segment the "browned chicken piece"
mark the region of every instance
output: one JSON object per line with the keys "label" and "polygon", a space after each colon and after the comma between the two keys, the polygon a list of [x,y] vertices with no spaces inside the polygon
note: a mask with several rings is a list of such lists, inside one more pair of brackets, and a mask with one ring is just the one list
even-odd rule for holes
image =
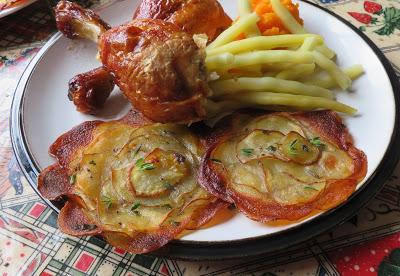
{"label": "browned chicken piece", "polygon": [[203,106],[203,99],[208,95],[207,74],[205,66],[205,52],[197,46],[190,35],[182,31],[175,24],[155,19],[136,19],[124,25],[111,29],[100,36],[99,45],[100,57],[103,64],[114,76],[117,84],[131,102],[133,106],[139,110],[147,117],[158,122],[189,122],[201,120],[205,117],[206,113]]}
{"label": "browned chicken piece", "polygon": [[[197,46],[191,35],[179,29],[175,24],[156,19],[137,19],[104,32],[105,29],[90,27],[103,25],[101,19],[91,11],[84,9],[73,3],[62,3],[57,4],[56,13],[62,12],[62,18],[69,18],[72,27],[63,28],[67,30],[73,29],[74,37],[85,37],[97,41],[98,37],[100,57],[105,69],[114,76],[116,83],[135,108],[139,110],[149,119],[159,122],[177,122],[188,123],[205,119],[206,112],[203,105],[205,97],[209,94],[205,64],[205,51]],[[77,98],[74,102],[80,110],[90,110],[91,103],[83,104],[83,101],[88,100],[86,92],[88,87],[94,86],[95,78],[92,83],[75,93]],[[101,93],[100,99],[105,99],[105,93]],[[93,76],[105,76],[105,74],[94,74]],[[90,92],[96,94],[97,89]],[[65,22],[63,26],[69,26]],[[72,11],[68,14],[69,8]]]}
{"label": "browned chicken piece", "polygon": [[83,113],[90,114],[96,114],[103,106],[105,102],[114,88],[114,84],[113,77],[106,71],[104,67],[100,67],[82,74],[79,74],[70,80],[69,85],[68,97],[76,106],[78,111]]}
{"label": "browned chicken piece", "polygon": [[85,9],[78,4],[73,2],[65,1],[60,1],[55,8],[55,16],[57,28],[60,31],[67,37],[71,39],[84,38],[97,42],[98,36],[102,33],[111,28],[108,24],[101,19],[96,13],[89,9]]}
{"label": "browned chicken piece", "polygon": [[215,0],[172,0],[168,1],[162,0],[142,0],[139,6],[136,10],[133,16],[134,19],[143,18],[161,19],[175,24],[184,31],[190,34],[207,34],[209,41],[214,40],[220,33],[231,25],[232,21],[226,14],[220,4]]}

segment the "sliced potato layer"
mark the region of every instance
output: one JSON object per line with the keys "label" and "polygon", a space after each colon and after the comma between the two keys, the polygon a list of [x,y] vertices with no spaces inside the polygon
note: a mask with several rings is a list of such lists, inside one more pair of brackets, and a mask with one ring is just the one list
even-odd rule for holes
{"label": "sliced potato layer", "polygon": [[45,197],[54,200],[64,195],[68,201],[61,211],[59,218],[59,226],[63,232],[74,235],[86,235],[101,234],[112,244],[135,253],[142,253],[157,249],[186,229],[194,229],[205,223],[220,209],[228,204],[205,191],[197,182],[197,173],[203,148],[198,138],[183,126],[168,124],[154,124],[147,121],[134,111],[122,120],[107,122],[86,122],[60,137],[51,147],[51,152],[59,162],[43,171],[39,177],[39,189]]}
{"label": "sliced potato layer", "polygon": [[208,151],[202,163],[199,177],[201,185],[211,193],[225,200],[236,204],[239,209],[252,219],[264,222],[276,219],[296,220],[306,216],[314,210],[328,209],[336,206],[347,199],[355,189],[357,184],[363,179],[366,173],[367,162],[364,153],[356,149],[349,134],[336,113],[328,111],[298,113],[271,113],[264,115],[252,116],[244,114],[235,114],[222,123],[226,126],[225,132],[209,140],[214,142]]}

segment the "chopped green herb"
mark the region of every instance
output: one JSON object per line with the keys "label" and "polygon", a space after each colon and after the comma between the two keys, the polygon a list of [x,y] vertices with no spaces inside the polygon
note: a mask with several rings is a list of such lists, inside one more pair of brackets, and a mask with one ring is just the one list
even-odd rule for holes
{"label": "chopped green herb", "polygon": [[247,156],[251,156],[253,154],[254,150],[255,149],[249,148],[243,148],[245,149],[241,149],[241,150],[243,154],[243,155]]}
{"label": "chopped green herb", "polygon": [[140,170],[142,171],[147,170],[152,170],[156,168],[154,164],[149,162],[144,162],[144,160],[145,159],[141,158],[140,159],[139,158],[135,164],[139,169]]}
{"label": "chopped green herb", "polygon": [[170,183],[166,181],[166,182],[163,183],[164,188],[166,188],[168,190],[173,190],[174,188],[174,186]]}
{"label": "chopped green herb", "polygon": [[323,147],[326,145],[322,143],[320,139],[320,137],[315,137],[311,139],[310,138],[310,143],[318,147]]}
{"label": "chopped green herb", "polygon": [[293,155],[297,154],[297,149],[295,147],[296,143],[297,145],[298,140],[296,139],[293,141],[292,142],[289,147],[289,150],[290,154],[294,154]]}
{"label": "chopped green herb", "polygon": [[80,230],[89,231],[93,230],[97,228],[97,226],[92,224],[87,224],[79,225],[80,224],[76,225],[75,230]]}
{"label": "chopped green herb", "polygon": [[107,209],[111,208],[112,204],[112,200],[111,198],[107,196],[103,196],[102,198],[102,202],[105,204]]}
{"label": "chopped green herb", "polygon": [[271,145],[267,147],[266,150],[272,152],[274,152],[278,149],[274,146]]}
{"label": "chopped green herb", "polygon": [[140,144],[136,149],[134,153],[133,154],[133,158],[135,158],[141,149],[142,145]]}
{"label": "chopped green herb", "polygon": [[74,174],[70,176],[69,180],[70,184],[74,184],[76,181],[76,174]]}
{"label": "chopped green herb", "polygon": [[174,135],[175,133],[175,132],[168,130],[162,130],[162,133],[166,135]]}
{"label": "chopped green herb", "polygon": [[222,161],[218,159],[211,158],[210,160],[217,163],[221,163],[222,165]]}
{"label": "chopped green herb", "polygon": [[162,206],[164,206],[164,207],[171,210],[172,208],[173,207],[169,204],[166,204]]}
{"label": "chopped green herb", "polygon": [[309,152],[309,147],[307,145],[303,144],[302,146],[302,150],[306,152]]}
{"label": "chopped green herb", "polygon": [[89,163],[90,165],[94,165],[95,167],[96,163],[94,160],[93,161],[92,159]]}
{"label": "chopped green herb", "polygon": [[141,213],[139,211],[135,210],[132,212],[137,216],[141,216]]}
{"label": "chopped green herb", "polygon": [[171,224],[177,227],[178,225],[179,227],[181,223],[176,221],[172,221]]}
{"label": "chopped green herb", "polygon": [[154,164],[152,163],[145,163],[141,165],[140,170],[152,170],[156,168]]}
{"label": "chopped green herb", "polygon": [[135,163],[135,165],[139,167],[140,166],[142,166],[140,165],[144,163],[144,159],[143,158],[139,158]]}
{"label": "chopped green herb", "polygon": [[306,186],[303,188],[309,190],[320,191],[314,187],[310,186]]}
{"label": "chopped green herb", "polygon": [[236,209],[236,205],[233,203],[231,203],[228,207],[229,210],[235,210]]}
{"label": "chopped green herb", "polygon": [[142,205],[140,204],[142,203],[138,202],[136,203],[131,207],[131,211],[133,211],[137,209]]}

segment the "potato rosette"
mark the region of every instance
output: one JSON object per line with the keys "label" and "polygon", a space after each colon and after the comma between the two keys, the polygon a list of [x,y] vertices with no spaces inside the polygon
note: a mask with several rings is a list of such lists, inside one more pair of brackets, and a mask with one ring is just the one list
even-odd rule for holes
{"label": "potato rosette", "polygon": [[367,169],[367,162],[365,154],[354,146],[352,139],[337,113],[329,111],[312,112],[289,113],[283,112],[260,115],[236,114],[225,120],[223,130],[213,134],[209,137],[210,147],[202,163],[199,176],[201,185],[212,194],[236,205],[238,209],[250,218],[257,221],[266,222],[277,219],[294,220],[303,218],[316,210],[324,210],[333,208],[347,199],[355,190],[357,185],[365,176]]}
{"label": "potato rosette", "polygon": [[51,200],[63,198],[67,201],[60,212],[58,220],[60,229],[65,233],[77,236],[100,234],[111,244],[134,253],[143,253],[154,250],[162,246],[186,229],[196,229],[213,217],[218,210],[227,206],[227,203],[208,193],[198,184],[196,179],[200,158],[204,151],[201,141],[188,128],[178,125],[153,123],[143,118],[140,113],[133,111],[121,120],[107,122],[97,121],[85,122],[58,138],[50,149],[50,153],[57,158],[58,162],[44,170],[39,176],[38,187],[43,196]]}

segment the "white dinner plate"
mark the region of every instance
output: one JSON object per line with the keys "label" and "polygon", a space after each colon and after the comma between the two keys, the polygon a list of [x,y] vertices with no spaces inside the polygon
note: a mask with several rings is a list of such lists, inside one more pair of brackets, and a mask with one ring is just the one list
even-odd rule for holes
{"label": "white dinner plate", "polygon": [[38,0],[27,0],[22,3],[10,8],[5,9],[0,11],[0,18],[1,18],[14,13],[27,6],[37,1]]}
{"label": "white dinner plate", "polygon": [[[394,167],[399,156],[400,142],[397,119],[399,112],[397,103],[399,95],[393,92],[399,89],[397,79],[388,62],[380,51],[367,37],[341,18],[311,3],[300,1],[300,12],[308,31],[322,35],[325,39],[327,45],[337,53],[339,65],[343,67],[355,64],[362,64],[366,73],[353,83],[353,92],[338,92],[337,96],[338,100],[357,108],[359,112],[357,116],[343,118],[354,138],[355,145],[366,153],[368,160],[368,170],[365,180],[357,186],[357,190],[350,199],[337,208],[296,223],[278,226],[274,226],[253,221],[240,214],[227,221],[209,228],[195,231],[168,245],[161,251],[171,256],[190,259],[206,259],[211,252],[215,258],[231,258],[258,254],[287,246],[311,237],[336,225],[350,216],[378,191]],[[116,88],[101,114],[95,117],[78,113],[73,105],[67,98],[67,83],[75,75],[97,67],[101,64],[96,59],[96,45],[86,41],[71,41],[58,33],[49,40],[29,65],[18,85],[14,99],[11,117],[13,146],[20,164],[31,185],[36,189],[36,177],[41,170],[56,161],[48,155],[48,149],[58,136],[85,121],[97,119],[108,120],[122,117],[129,110],[130,105]],[[125,0],[97,10],[102,17],[113,26],[129,21],[138,2]],[[237,15],[235,1],[229,0],[222,0],[221,3],[228,14],[234,19]],[[46,202],[57,210],[50,202]]]}

